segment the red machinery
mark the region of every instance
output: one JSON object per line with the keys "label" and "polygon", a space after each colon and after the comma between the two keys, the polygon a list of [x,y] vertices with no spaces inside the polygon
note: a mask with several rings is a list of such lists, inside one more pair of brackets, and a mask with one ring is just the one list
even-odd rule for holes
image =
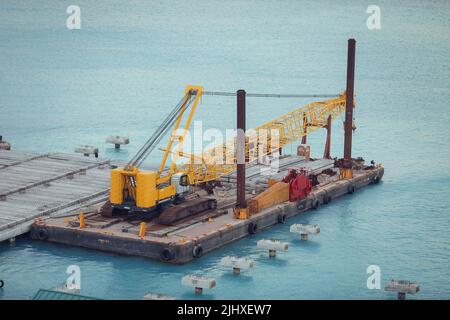
{"label": "red machinery", "polygon": [[307,197],[311,191],[312,187],[312,183],[308,176],[308,172],[303,168],[298,169],[289,169],[289,173],[286,177],[282,179],[282,182],[289,184],[289,201],[295,201],[303,199]]}
{"label": "red machinery", "polygon": [[311,191],[313,183],[309,178],[309,173],[303,168],[290,168],[289,173],[282,181],[269,183],[270,187],[261,193],[248,200],[248,205],[250,214],[255,214],[266,208],[270,207],[276,204],[288,201],[295,201],[303,199],[307,197]]}

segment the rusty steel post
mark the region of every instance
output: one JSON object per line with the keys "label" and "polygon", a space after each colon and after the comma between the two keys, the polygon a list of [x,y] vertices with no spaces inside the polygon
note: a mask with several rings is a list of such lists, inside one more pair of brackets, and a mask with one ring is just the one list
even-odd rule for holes
{"label": "rusty steel post", "polygon": [[245,197],[245,156],[246,150],[245,146],[246,138],[245,140],[246,120],[246,94],[245,90],[238,90],[237,93],[237,159],[237,198],[236,207],[242,209],[247,208],[247,205]]}
{"label": "rusty steel post", "polygon": [[323,157],[326,159],[330,159],[331,138],[331,125],[332,119],[331,115],[330,115],[327,120],[327,127],[326,125],[327,133],[325,146],[324,155]]}
{"label": "rusty steel post", "polygon": [[302,137],[301,144],[306,144],[307,142],[307,134],[306,136],[307,130],[307,119],[306,114],[303,114],[303,131],[304,135]]}
{"label": "rusty steel post", "polygon": [[346,94],[345,126],[344,151],[344,164],[345,168],[351,168],[351,159],[352,143],[353,109],[354,86],[355,64],[355,47],[356,41],[353,39],[348,39],[348,44],[347,75]]}

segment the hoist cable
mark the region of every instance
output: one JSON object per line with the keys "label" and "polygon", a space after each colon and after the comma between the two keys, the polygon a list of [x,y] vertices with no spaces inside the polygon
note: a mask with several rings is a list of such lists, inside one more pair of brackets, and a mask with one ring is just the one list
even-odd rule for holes
{"label": "hoist cable", "polygon": [[[248,97],[253,97],[276,98],[330,98],[337,97],[340,95],[338,94],[283,94],[261,93],[246,93],[247,98]],[[203,91],[203,95],[216,96],[236,96],[236,92],[230,92],[210,91]]]}

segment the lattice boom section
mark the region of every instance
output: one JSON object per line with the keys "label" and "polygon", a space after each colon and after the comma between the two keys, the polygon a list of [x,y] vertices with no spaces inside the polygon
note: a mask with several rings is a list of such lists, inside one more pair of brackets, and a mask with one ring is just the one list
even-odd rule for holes
{"label": "lattice boom section", "polygon": [[[344,92],[339,97],[317,102],[313,102],[301,107],[253,129],[247,130],[246,135],[247,142],[246,153],[246,160],[250,163],[255,162],[263,156],[277,152],[279,148],[283,147],[298,140],[302,137],[310,134],[321,128],[325,127],[329,116],[334,120],[345,111],[346,97]],[[220,177],[236,170],[236,137],[221,144],[204,150],[202,155],[185,155],[185,157],[190,158],[190,163],[181,165],[177,171],[190,172],[195,179],[190,184],[197,184],[218,179]]]}

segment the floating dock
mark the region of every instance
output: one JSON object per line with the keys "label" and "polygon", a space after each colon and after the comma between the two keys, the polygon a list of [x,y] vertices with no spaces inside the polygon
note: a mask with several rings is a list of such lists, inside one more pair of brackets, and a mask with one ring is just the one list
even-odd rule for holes
{"label": "floating dock", "polygon": [[36,218],[43,217],[66,215],[106,200],[109,192],[109,179],[111,164],[109,160],[103,160],[73,155],[56,153],[42,154],[28,153],[16,151],[0,150],[0,242],[13,238],[29,231],[31,225]]}
{"label": "floating dock", "polygon": [[[337,198],[354,192],[370,184],[379,183],[385,171],[381,165],[365,165],[360,163],[359,167],[353,169],[353,179],[339,179],[339,174],[332,175],[314,187],[307,198],[297,201],[281,203],[265,209],[245,220],[236,219],[233,210],[236,204],[236,193],[235,172],[221,178],[222,187],[216,188],[213,194],[207,195],[203,189],[192,193],[192,197],[209,197],[217,200],[217,208],[187,218],[172,225],[163,225],[158,223],[158,217],[147,221],[145,235],[140,234],[140,224],[142,220],[132,216],[114,217],[105,217],[98,213],[87,214],[85,218],[85,227],[81,229],[78,217],[50,218],[32,225],[31,238],[108,252],[146,257],[172,263],[186,263],[231,242],[238,240],[278,223],[283,223],[288,218],[329,203]],[[262,165],[249,165],[246,171],[246,198],[250,199],[256,194],[268,188],[268,179],[277,179],[288,174],[288,167],[297,166],[307,168],[319,175],[322,171],[336,170],[333,159],[320,159],[305,161],[304,156],[286,155],[280,158],[280,168],[276,173],[260,175],[264,171]]]}

